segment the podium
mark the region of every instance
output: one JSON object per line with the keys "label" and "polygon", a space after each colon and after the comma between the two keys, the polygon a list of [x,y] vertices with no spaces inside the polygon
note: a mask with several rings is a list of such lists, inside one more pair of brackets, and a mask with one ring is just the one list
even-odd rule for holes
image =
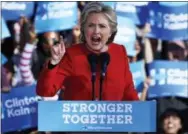
{"label": "podium", "polygon": [[38,131],[65,132],[156,132],[156,101],[144,101],[146,102],[140,101],[103,101],[40,101],[38,105]]}

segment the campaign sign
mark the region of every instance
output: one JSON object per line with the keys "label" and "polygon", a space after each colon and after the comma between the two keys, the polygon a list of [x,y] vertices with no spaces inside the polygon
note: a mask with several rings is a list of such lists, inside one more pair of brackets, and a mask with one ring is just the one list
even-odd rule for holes
{"label": "campaign sign", "polygon": [[115,43],[121,44],[125,46],[127,50],[128,55],[131,56],[135,56],[136,54],[136,50],[135,52],[134,46],[136,39],[136,29],[135,25],[132,21],[131,19],[125,17],[119,16],[117,16],[117,20],[118,24],[117,29],[117,33],[114,40]]}
{"label": "campaign sign", "polygon": [[176,62],[174,61],[155,61],[150,64],[149,65],[149,74],[151,78],[151,81],[150,86],[148,91],[149,95],[148,97],[153,98],[151,97],[171,96],[188,97],[188,67],[187,62],[181,61]]}
{"label": "campaign sign", "polygon": [[17,20],[21,17],[19,16],[24,16],[28,17],[28,18],[32,16],[34,11],[34,2],[1,2],[2,8],[1,6],[2,10],[2,16],[3,16],[5,20]]}
{"label": "campaign sign", "polygon": [[77,25],[78,18],[77,7],[77,2],[37,2],[38,6],[36,15],[35,19],[35,23],[36,33],[41,33],[51,31],[57,31],[70,29]]}
{"label": "campaign sign", "polygon": [[187,40],[188,38],[188,31],[187,33],[188,25],[188,2],[151,2],[149,5],[149,21],[151,25],[151,31],[148,35],[148,37],[157,38],[164,40]]}
{"label": "campaign sign", "polygon": [[35,89],[35,85],[31,86],[27,86],[18,88],[12,88],[10,92],[8,93],[2,93],[1,110],[2,108],[1,114],[2,128],[2,132],[16,131],[28,128],[37,127],[37,111],[38,113],[37,106],[37,102],[42,99],[40,98],[42,97],[36,96]]}
{"label": "campaign sign", "polygon": [[142,101],[121,101],[123,102],[115,101],[50,101],[46,102],[44,101],[40,101],[38,106],[38,127],[39,131],[51,131],[74,132],[156,132],[156,102],[154,101],[140,102]]}
{"label": "campaign sign", "polygon": [[5,21],[3,17],[1,17],[2,23],[1,24],[2,32],[1,39],[5,38],[10,36],[10,33]]}
{"label": "campaign sign", "polygon": [[146,23],[148,20],[149,15],[148,12],[148,2],[117,2],[116,5],[115,9],[117,14],[118,15],[126,17],[132,19],[133,22],[138,25],[142,25]]}
{"label": "campaign sign", "polygon": [[135,63],[130,63],[130,69],[133,77],[134,83],[134,85],[138,92],[141,92],[143,88],[143,83],[145,79],[145,73],[144,62],[142,59],[141,61],[133,62]]}

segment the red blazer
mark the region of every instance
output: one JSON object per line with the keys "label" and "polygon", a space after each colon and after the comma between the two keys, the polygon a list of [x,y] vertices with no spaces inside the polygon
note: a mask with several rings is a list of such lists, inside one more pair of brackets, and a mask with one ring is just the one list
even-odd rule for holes
{"label": "red blazer", "polygon": [[[45,66],[39,76],[37,87],[36,91],[38,95],[43,96],[54,96],[60,88],[64,85],[65,89],[63,99],[66,100],[92,100],[92,86],[91,77],[90,64],[88,63],[87,56],[90,53],[83,44],[74,45],[66,50],[66,53],[60,63],[52,69],[48,69],[48,63],[45,64]],[[129,68],[128,60],[126,51],[124,46],[112,43],[109,46],[108,52],[110,56],[110,62],[107,69],[106,75],[103,82],[103,87],[102,100],[114,101],[131,100],[138,100],[137,92],[134,87],[133,82],[132,75]],[[100,69],[98,66],[97,70],[95,86],[95,91],[96,99],[100,98],[99,97],[100,79]]]}

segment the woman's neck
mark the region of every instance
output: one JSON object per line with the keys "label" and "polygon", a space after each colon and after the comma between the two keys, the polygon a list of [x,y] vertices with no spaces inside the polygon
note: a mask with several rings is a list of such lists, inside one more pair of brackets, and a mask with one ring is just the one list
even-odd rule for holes
{"label": "woman's neck", "polygon": [[91,52],[97,54],[104,53],[102,52],[107,52],[109,48],[109,46],[105,45],[104,47],[99,50],[94,50],[87,45],[85,44],[86,49]]}

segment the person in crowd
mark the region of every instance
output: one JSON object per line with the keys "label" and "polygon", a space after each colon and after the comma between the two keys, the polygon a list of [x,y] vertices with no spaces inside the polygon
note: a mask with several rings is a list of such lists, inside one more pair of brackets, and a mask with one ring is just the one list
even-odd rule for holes
{"label": "person in crowd", "polygon": [[179,111],[175,109],[171,108],[169,108],[161,115],[160,119],[160,123],[159,125],[160,133],[163,134],[182,134],[183,126],[183,120],[181,115]]}
{"label": "person in crowd", "polygon": [[[36,91],[38,95],[43,96],[54,96],[63,85],[65,86],[65,90],[63,94],[64,100],[111,100],[115,100],[119,101],[124,100],[138,100],[138,96],[134,86],[131,73],[129,67],[126,49],[121,45],[113,43],[113,40],[116,34],[117,30],[117,19],[116,14],[112,8],[108,6],[106,6],[99,2],[91,2],[86,5],[81,15],[81,39],[82,43],[73,46],[67,49],[66,48],[62,39],[59,44],[52,46],[51,51],[52,55],[50,59],[45,65],[39,76]],[[92,86],[90,64],[87,58],[93,54],[94,60],[94,65],[96,65],[96,73],[95,92],[92,92]],[[103,54],[106,59],[109,59],[109,63],[107,67],[102,87],[103,91],[100,93],[100,76],[102,61],[101,63]],[[93,98],[93,93],[95,95]]]}
{"label": "person in crowd", "polygon": [[50,32],[46,32],[41,35],[38,40],[39,40],[37,46],[37,47],[32,53],[31,65],[31,69],[35,79],[37,80],[38,78],[38,76],[40,72],[41,71],[44,64],[51,56],[51,52],[50,50],[54,43],[59,41],[60,37],[58,36],[60,36],[58,32],[52,31],[48,31]]}
{"label": "person in crowd", "polygon": [[81,43],[80,38],[81,33],[80,29],[80,25],[76,25],[76,26],[72,28],[74,29],[72,29],[70,34],[68,36],[65,41],[65,44],[66,48],[67,48],[73,45],[73,44],[77,44]]}
{"label": "person in crowd", "polygon": [[66,36],[68,37],[65,37],[64,41],[66,48],[67,48],[73,45],[73,44],[77,44],[81,43],[80,37],[81,33],[80,28],[80,22],[81,12],[79,8],[78,7],[78,11],[77,9],[78,13],[77,15],[78,21],[77,25],[73,27],[70,31],[70,33]]}

